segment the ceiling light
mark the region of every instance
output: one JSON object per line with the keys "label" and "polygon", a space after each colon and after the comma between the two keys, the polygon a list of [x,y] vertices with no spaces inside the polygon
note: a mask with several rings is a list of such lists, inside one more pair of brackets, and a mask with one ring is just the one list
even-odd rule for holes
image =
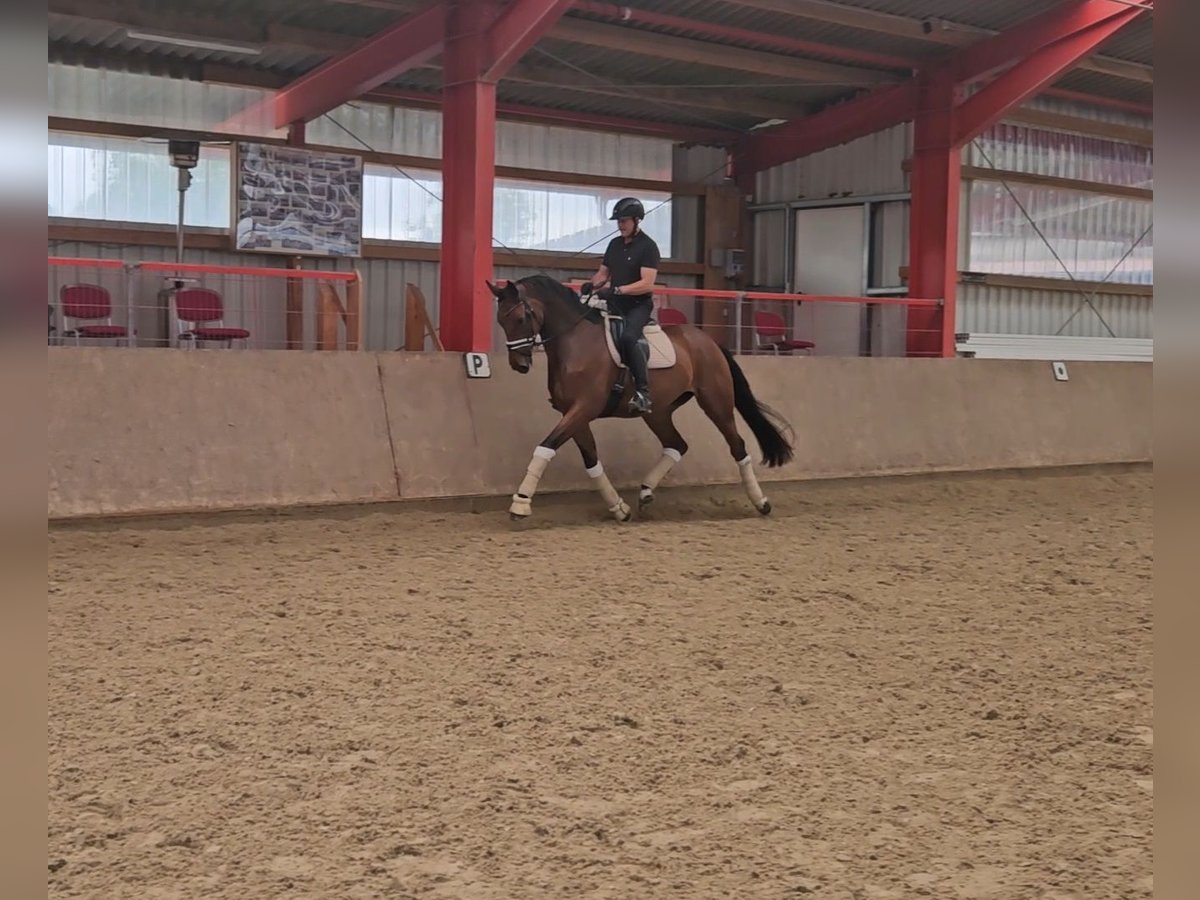
{"label": "ceiling light", "polygon": [[124,32],[127,39],[141,40],[190,48],[251,55],[261,55],[262,47],[252,44],[161,32],[146,31],[128,27]]}

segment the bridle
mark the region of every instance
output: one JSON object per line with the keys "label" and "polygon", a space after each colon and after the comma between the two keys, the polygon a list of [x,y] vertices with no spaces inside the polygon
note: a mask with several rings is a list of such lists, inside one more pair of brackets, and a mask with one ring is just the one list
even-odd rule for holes
{"label": "bridle", "polygon": [[525,320],[529,325],[530,331],[529,336],[506,341],[506,348],[510,351],[517,352],[528,349],[531,357],[533,349],[539,346],[543,347],[573,330],[578,324],[587,318],[589,314],[586,307],[584,312],[569,326],[555,335],[545,338],[541,333],[545,323],[544,316],[541,321],[537,320],[533,309],[526,297],[523,286],[517,285],[518,298],[526,313]]}
{"label": "bridle", "polygon": [[528,349],[532,357],[532,351],[536,346],[544,345],[547,341],[542,338],[541,330],[544,325],[544,316],[541,322],[537,322],[534,311],[527,299],[522,288],[518,285],[517,289],[518,297],[526,313],[525,320],[529,324],[530,334],[526,337],[506,341],[506,346],[509,351],[519,351]]}

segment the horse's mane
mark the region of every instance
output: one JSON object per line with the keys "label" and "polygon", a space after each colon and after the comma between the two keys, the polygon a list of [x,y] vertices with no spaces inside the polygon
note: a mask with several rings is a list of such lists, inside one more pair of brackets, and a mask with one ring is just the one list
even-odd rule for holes
{"label": "horse's mane", "polygon": [[556,279],[544,274],[535,274],[519,279],[518,283],[524,286],[544,302],[556,300],[565,305],[568,311],[576,315],[584,314],[589,321],[600,324],[603,320],[599,310],[584,305],[576,291]]}

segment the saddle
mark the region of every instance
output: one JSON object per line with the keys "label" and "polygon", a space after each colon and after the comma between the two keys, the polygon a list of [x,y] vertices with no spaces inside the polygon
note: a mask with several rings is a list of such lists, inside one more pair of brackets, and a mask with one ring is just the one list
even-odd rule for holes
{"label": "saddle", "polygon": [[[672,367],[676,362],[676,349],[670,338],[656,322],[652,321],[643,328],[643,339],[639,342],[648,345],[649,351],[648,369],[663,369]],[[618,346],[624,326],[624,319],[620,316],[604,312],[606,338],[609,351],[614,363],[620,368],[625,369],[626,365],[619,352]]]}

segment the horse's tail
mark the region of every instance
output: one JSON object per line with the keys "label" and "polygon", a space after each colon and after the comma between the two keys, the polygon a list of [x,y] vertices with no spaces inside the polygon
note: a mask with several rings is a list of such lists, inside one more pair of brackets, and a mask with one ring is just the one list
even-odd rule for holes
{"label": "horse's tail", "polygon": [[[745,374],[730,352],[723,347],[720,348],[728,363],[733,381],[735,406],[757,439],[763,454],[763,462],[768,467],[779,467],[791,461],[794,455],[790,440],[793,433],[790,426],[780,414],[758,401],[753,394]],[[783,434],[786,428],[788,435]]]}

